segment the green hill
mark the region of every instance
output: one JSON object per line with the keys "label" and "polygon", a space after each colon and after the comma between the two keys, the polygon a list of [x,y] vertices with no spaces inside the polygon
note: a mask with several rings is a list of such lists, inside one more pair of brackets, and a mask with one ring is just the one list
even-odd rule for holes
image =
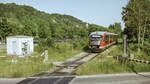
{"label": "green hill", "polygon": [[104,28],[104,27],[93,24],[89,24],[89,26],[90,27],[86,28],[86,23],[74,17],[69,15],[53,14],[49,14],[38,10],[32,7],[24,5],[17,5],[14,3],[9,3],[5,4],[1,3],[0,6],[0,35],[1,39],[5,39],[6,36],[15,35],[25,35],[34,36],[35,38],[35,39],[51,37],[56,39],[65,38],[72,38],[74,34],[75,35],[78,35],[76,36],[83,37],[88,36],[89,32],[91,32],[97,30],[102,30],[106,31],[109,29]]}

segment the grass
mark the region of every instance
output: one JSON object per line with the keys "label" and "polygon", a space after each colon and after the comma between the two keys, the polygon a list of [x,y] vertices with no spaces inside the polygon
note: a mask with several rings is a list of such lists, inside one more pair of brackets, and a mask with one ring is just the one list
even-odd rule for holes
{"label": "grass", "polygon": [[32,76],[30,75],[36,74],[40,72],[49,70],[53,65],[51,64],[53,63],[48,64],[44,64],[43,61],[38,60],[37,58],[36,62],[34,58],[34,61],[30,59],[28,60],[31,62],[25,62],[25,59],[21,59],[23,60],[19,59],[23,62],[11,63],[13,62],[7,62],[13,60],[10,58],[6,58],[8,59],[0,59],[0,76],[1,78],[5,77],[9,78],[24,77]]}
{"label": "grass", "polygon": [[[115,60],[111,59],[104,59],[100,60],[96,59],[98,60],[94,60],[84,65],[80,68],[77,70],[77,74],[80,75],[85,75],[98,74],[102,74],[117,73],[121,72],[125,69],[124,68],[123,66],[118,64],[119,63],[113,62]],[[118,69],[119,68],[121,69]]]}
{"label": "grass", "polygon": [[81,48],[75,49],[74,48],[72,52],[72,45],[67,43],[62,43],[64,44],[60,43],[59,43],[57,44],[55,49],[50,48],[49,51],[49,59],[54,62],[57,61],[64,61],[69,58],[83,51]]}
{"label": "grass", "polygon": [[132,44],[134,43],[130,43],[129,46],[130,53],[133,53],[134,54],[134,58],[142,60],[145,60],[150,61],[150,54],[149,53],[150,51],[147,50],[150,50],[150,44],[149,43],[146,45],[141,46],[139,53],[138,50],[138,44],[136,43]]}
{"label": "grass", "polygon": [[[1,78],[5,77],[9,78],[20,77],[26,77],[30,76],[34,74],[36,74],[43,71],[47,71],[51,69],[54,65],[53,66],[53,62],[58,61],[64,61],[69,58],[81,52],[82,52],[82,48],[74,49],[72,52],[72,49],[71,44],[67,43],[58,43],[55,47],[55,49],[49,48],[48,50],[48,54],[50,63],[48,64],[43,63],[43,58],[41,57],[40,56],[42,52],[43,51],[39,52],[38,53],[37,48],[39,46],[35,46],[34,51],[35,51],[32,55],[32,56],[36,56],[38,57],[28,58],[28,62],[27,63],[26,58],[16,58],[18,62],[16,63],[12,63],[12,58],[7,58],[9,57],[4,58],[0,58],[0,76]],[[0,55],[2,56],[6,56],[6,49],[0,49]]]}
{"label": "grass", "polygon": [[139,72],[149,72],[150,70],[150,65],[148,64],[142,64],[138,63],[130,62],[123,64],[120,63],[112,58],[104,58],[106,59],[103,59],[99,60],[101,59],[96,59],[84,65],[78,69],[76,73],[79,75],[85,75],[100,74],[105,74],[120,73],[124,73]]}
{"label": "grass", "polygon": [[[60,62],[64,61],[69,58],[81,52],[83,52],[83,50],[84,49],[80,48],[73,49],[73,52],[72,49],[72,45],[71,44],[67,42],[68,43],[57,43],[55,46],[55,48],[49,48],[48,51],[48,57],[51,62],[53,62],[60,61]],[[35,53],[34,51],[33,56],[40,56],[41,55],[43,51],[39,53],[37,49],[39,49],[37,47],[39,46],[35,46]]]}
{"label": "grass", "polygon": [[0,56],[6,56],[6,52],[7,54],[6,50],[7,49],[0,49]]}
{"label": "grass", "polygon": [[0,56],[6,56],[6,45],[2,44],[0,44]]}
{"label": "grass", "polygon": [[[149,72],[150,70],[150,64],[144,64],[132,62],[121,63],[116,60],[113,58],[105,58],[101,59],[98,57],[93,60],[89,62],[88,62],[79,68],[76,72],[78,75],[84,75],[99,74],[105,74],[120,73],[126,73],[137,72],[135,73],[142,72]],[[101,56],[113,56],[122,55],[123,51],[122,53],[122,45],[120,45],[108,53],[106,52],[102,54],[99,55]],[[136,52],[132,53],[136,55]]]}

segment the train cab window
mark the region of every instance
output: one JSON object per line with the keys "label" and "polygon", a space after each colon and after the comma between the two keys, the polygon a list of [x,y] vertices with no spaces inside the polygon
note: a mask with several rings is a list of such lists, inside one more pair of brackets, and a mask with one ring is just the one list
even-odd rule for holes
{"label": "train cab window", "polygon": [[102,38],[98,37],[91,37],[90,40],[100,40]]}
{"label": "train cab window", "polygon": [[94,36],[90,36],[90,40],[101,40],[102,36],[98,35],[100,36],[96,36],[92,35]]}

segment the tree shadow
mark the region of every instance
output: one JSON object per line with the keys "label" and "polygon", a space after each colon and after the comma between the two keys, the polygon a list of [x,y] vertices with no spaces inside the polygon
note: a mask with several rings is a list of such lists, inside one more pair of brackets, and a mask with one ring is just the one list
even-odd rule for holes
{"label": "tree shadow", "polygon": [[130,66],[128,66],[132,71],[133,72],[138,75],[141,76],[148,78],[150,78],[150,76],[147,76],[139,73],[135,70],[135,66],[133,64]]}

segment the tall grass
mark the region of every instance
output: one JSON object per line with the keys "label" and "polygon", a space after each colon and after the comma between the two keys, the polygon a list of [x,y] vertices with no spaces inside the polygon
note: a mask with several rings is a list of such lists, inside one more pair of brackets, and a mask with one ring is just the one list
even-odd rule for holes
{"label": "tall grass", "polygon": [[42,71],[46,71],[48,70],[53,66],[52,63],[48,64],[44,64],[43,61],[40,60],[36,58],[32,59],[28,59],[28,62],[26,62],[26,59],[21,58],[17,58],[18,62],[16,63],[10,62],[13,60],[10,58],[1,58],[0,61],[0,77],[27,77],[40,72]]}
{"label": "tall grass", "polygon": [[56,61],[64,61],[69,58],[83,51],[82,48],[73,48],[73,51],[72,48],[72,44],[70,43],[57,43],[59,44],[55,45],[55,48],[51,48],[47,49],[49,50],[49,57],[50,61],[53,61],[51,62]]}
{"label": "tall grass", "polygon": [[[132,62],[121,63],[116,60],[112,58],[105,58],[101,59],[98,57],[93,60],[80,67],[76,72],[78,75],[84,75],[99,74],[103,74],[118,73],[127,73],[136,72],[134,73],[143,72],[149,72],[150,70],[150,64],[144,64]],[[114,49],[113,49],[108,53],[106,52],[102,54],[99,55],[101,56],[115,56],[122,55],[123,53],[122,51],[123,47],[124,46],[120,45],[119,46]],[[147,54],[145,52],[141,51],[142,52],[141,55],[143,54],[146,58],[147,56]],[[136,52],[131,52],[136,55],[134,56],[137,58],[139,58],[139,55],[138,57]]]}
{"label": "tall grass", "polygon": [[77,70],[77,74],[80,75],[84,75],[99,74],[104,74],[115,73],[126,72],[126,67],[125,69],[124,65],[121,65],[116,62],[112,59],[104,59],[100,60],[94,60],[84,65],[80,68]]}
{"label": "tall grass", "polygon": [[[140,47],[140,51],[138,51],[138,46],[140,46],[136,43],[132,44],[134,43],[130,43],[128,47],[128,51],[130,51],[130,53],[134,54],[135,58],[138,59],[150,61],[150,44],[147,42],[145,42],[143,46],[141,44]],[[137,54],[137,52],[138,52],[138,53]]]}
{"label": "tall grass", "polygon": [[6,49],[0,49],[0,56],[6,56]]}
{"label": "tall grass", "polygon": [[150,65],[148,64],[142,64],[133,62],[129,62],[122,64],[112,58],[107,58],[103,59],[97,59],[90,62],[84,65],[78,69],[76,73],[79,75],[84,75],[99,74],[104,74],[119,73],[126,73],[137,72],[135,73],[142,72],[149,72],[150,70]]}

